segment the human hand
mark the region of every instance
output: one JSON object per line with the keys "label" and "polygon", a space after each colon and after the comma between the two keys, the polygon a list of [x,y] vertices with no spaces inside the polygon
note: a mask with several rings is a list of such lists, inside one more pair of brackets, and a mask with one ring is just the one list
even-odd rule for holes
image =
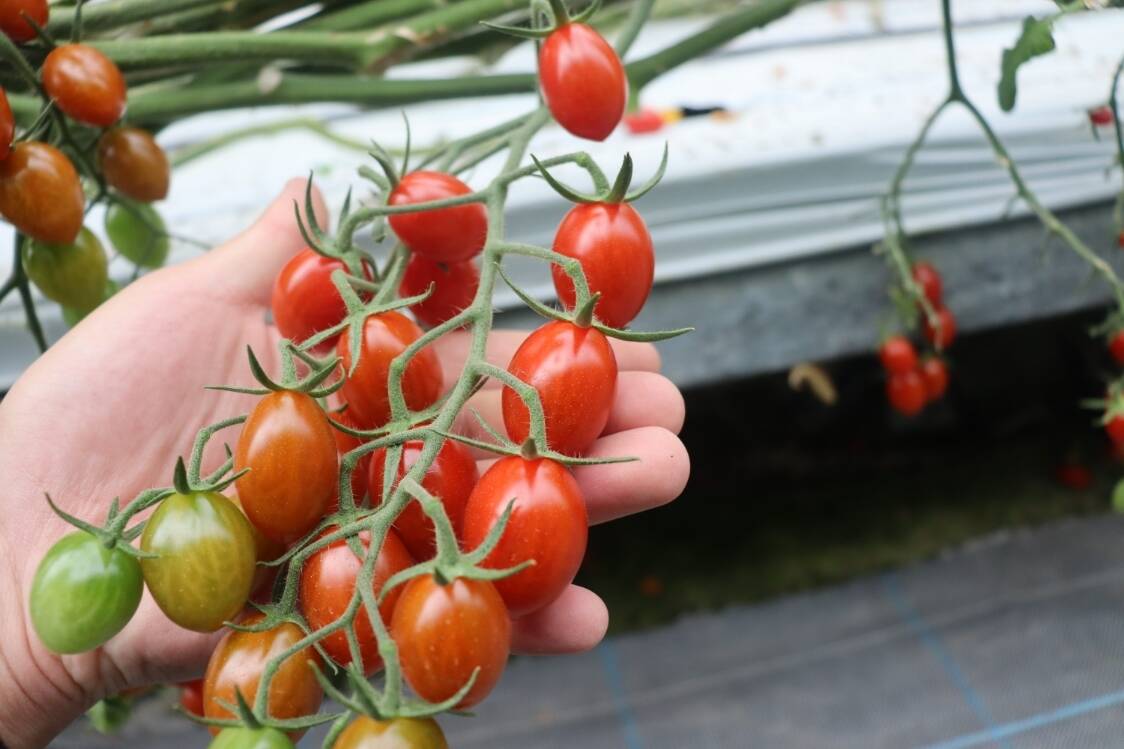
{"label": "human hand", "polygon": [[[43,745],[99,698],[127,688],[199,677],[220,633],[198,634],[171,625],[147,592],[136,615],[120,634],[93,652],[58,657],[45,649],[34,635],[27,610],[28,594],[37,565],[51,545],[71,528],[51,512],[42,495],[47,491],[67,512],[100,525],[114,496],[126,501],[145,488],[168,485],[176,457],[186,454],[199,427],[252,409],[253,397],[201,389],[210,384],[252,385],[244,354],[248,343],[269,371],[276,371],[278,332],[266,320],[273,280],[282,265],[304,245],[293,219],[293,200],[303,198],[304,181],[295,179],[249,230],[195,260],[148,274],[106,302],[29,367],[0,404],[0,474],[6,483],[0,502],[0,739],[13,749]],[[592,456],[632,455],[638,462],[577,467],[573,471],[587,499],[591,523],[601,522],[670,502],[683,490],[689,469],[686,451],[676,436],[684,417],[683,399],[673,384],[658,374],[659,357],[652,345],[614,342],[620,370],[616,399],[606,431],[589,452]],[[514,649],[531,653],[573,652],[591,648],[603,637],[609,617],[603,602],[593,593],[573,585],[552,605],[514,623]],[[457,377],[467,352],[467,334],[455,333],[435,343],[449,386]],[[497,330],[489,343],[488,360],[505,367],[524,334]],[[502,430],[498,386],[477,393],[471,405]]]}

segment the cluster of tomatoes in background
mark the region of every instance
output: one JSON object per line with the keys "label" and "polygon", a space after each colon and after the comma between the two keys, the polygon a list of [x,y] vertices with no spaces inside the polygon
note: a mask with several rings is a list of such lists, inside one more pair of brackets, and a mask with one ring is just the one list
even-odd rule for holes
{"label": "cluster of tomatoes in background", "polygon": [[934,351],[921,359],[913,343],[906,336],[894,335],[885,339],[879,348],[879,358],[887,376],[886,385],[887,400],[894,409],[905,416],[913,416],[921,412],[926,405],[940,399],[947,390],[949,383],[948,365],[940,355],[953,343],[957,333],[955,316],[943,303],[943,282],[936,268],[927,262],[918,262],[911,267],[913,280],[932,309],[936,321],[931,321],[927,311],[920,304],[918,312],[921,317],[923,338]]}
{"label": "cluster of tomatoes in background", "polygon": [[118,289],[108,275],[108,256],[99,238],[83,224],[87,213],[87,194],[83,187],[83,177],[91,191],[89,203],[106,202],[105,231],[116,251],[139,267],[158,268],[166,259],[170,245],[162,218],[150,204],[166,197],[171,172],[166,155],[147,130],[118,124],[126,110],[126,83],[118,67],[97,49],[80,43],[54,44],[36,31],[48,21],[47,0],[25,0],[0,4],[0,30],[16,43],[39,42],[46,53],[39,71],[27,71],[46,106],[37,121],[16,140],[14,119],[4,90],[0,88],[0,215],[27,238],[22,247],[22,264],[28,278],[48,298],[61,304],[68,322],[76,322]]}
{"label": "cluster of tomatoes in background", "polygon": [[[383,667],[376,630],[385,627],[397,648],[402,677],[422,700],[468,708],[485,698],[501,677],[511,648],[511,621],[547,607],[562,594],[578,571],[587,545],[587,503],[565,460],[584,456],[608,423],[619,368],[606,333],[628,325],[646,302],[653,283],[654,251],[645,223],[626,198],[627,177],[611,190],[572,207],[558,228],[553,250],[581,264],[589,294],[555,265],[553,282],[564,309],[528,336],[513,356],[506,371],[537,393],[545,442],[528,405],[509,381],[501,396],[505,438],[493,431],[501,457],[481,475],[469,447],[445,438],[419,484],[443,509],[440,521],[417,500],[406,503],[378,544],[354,524],[374,515],[423,456],[425,440],[407,440],[398,449],[362,449],[370,438],[393,430],[392,363],[432,328],[480,304],[478,258],[488,238],[489,215],[480,201],[391,214],[387,223],[409,255],[398,289],[414,318],[374,300],[375,262],[357,249],[334,254],[312,246],[293,256],[276,277],[271,308],[289,364],[279,383],[268,378],[251,354],[251,367],[265,390],[243,423],[233,455],[215,477],[200,477],[201,445],[188,467],[178,462],[172,489],[153,490],[139,502],[156,508],[144,524],[125,531],[115,502],[104,530],[67,517],[78,529],[55,544],[37,569],[29,604],[39,640],[58,654],[81,652],[100,646],[130,621],[145,586],[170,621],[191,631],[212,632],[235,620],[212,654],[203,680],[183,685],[184,709],[209,719],[244,719],[237,700],[253,705],[268,672],[267,717],[275,721],[315,715],[325,694],[311,663],[330,673],[325,658],[371,677]],[[541,84],[548,108],[565,128],[580,137],[604,139],[622,119],[628,87],[617,53],[590,26],[558,18],[541,47]],[[0,182],[0,206],[37,252],[63,256],[97,240],[77,239],[83,210],[49,222],[23,198],[67,188],[79,205],[82,191],[71,160],[45,142],[17,143],[11,154],[47,154],[51,170],[32,157]],[[117,122],[124,107],[124,84],[112,63],[89,48],[73,44],[54,48],[43,67],[44,87],[60,108],[76,121],[103,128]],[[99,135],[100,173],[111,188],[136,200],[158,199],[167,188],[166,160],[162,181],[149,179],[158,149],[147,134],[118,126]],[[361,715],[342,732],[334,747],[358,747],[383,734],[406,742],[393,746],[445,746],[441,730],[430,717],[378,721]],[[449,173],[421,169],[398,176],[390,169],[385,204],[395,208],[473,195],[472,188]],[[431,346],[418,350],[401,372],[400,391],[411,416],[432,413],[446,389],[446,374]],[[251,725],[220,729],[214,746],[286,746],[300,734]],[[341,501],[341,461],[353,450],[363,454],[351,476],[348,502]],[[293,617],[270,620],[295,574],[298,584]],[[308,634],[296,620],[323,637],[277,662]],[[356,607],[370,584],[378,609]],[[340,292],[341,277],[354,284],[358,303]],[[464,555],[491,546],[484,557],[466,568]],[[446,518],[457,549],[441,541]],[[364,559],[374,553],[373,573],[364,574]],[[402,574],[432,559],[436,566]],[[429,417],[410,421],[424,431]]]}

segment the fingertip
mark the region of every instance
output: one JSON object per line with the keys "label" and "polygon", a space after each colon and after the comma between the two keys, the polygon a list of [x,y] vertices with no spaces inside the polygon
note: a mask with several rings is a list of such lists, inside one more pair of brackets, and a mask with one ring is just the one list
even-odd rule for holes
{"label": "fingertip", "polygon": [[685,489],[690,473],[690,461],[686,448],[676,435],[663,427],[649,426],[605,436],[599,439],[588,453],[588,457],[630,456],[637,460],[618,463],[574,466],[573,473],[586,497],[591,525],[665,505],[680,496]]}
{"label": "fingertip", "polygon": [[594,648],[605,636],[609,621],[608,609],[600,597],[586,588],[570,585],[557,599],[544,608],[515,621],[513,632],[513,650],[526,654],[567,654],[583,652]]}

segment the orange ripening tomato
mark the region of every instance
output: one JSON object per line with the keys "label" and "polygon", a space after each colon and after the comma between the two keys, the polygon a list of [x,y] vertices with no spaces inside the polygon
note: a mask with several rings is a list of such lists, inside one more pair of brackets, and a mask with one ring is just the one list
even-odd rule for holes
{"label": "orange ripening tomato", "polygon": [[280,543],[292,543],[311,531],[322,518],[337,488],[338,474],[338,457],[336,441],[327,416],[311,396],[294,391],[282,390],[263,396],[243,426],[235,452],[235,470],[251,469],[237,480],[238,497],[248,518],[267,538]]}
{"label": "orange ripening tomato", "polygon": [[126,82],[117,65],[99,50],[84,44],[70,43],[55,47],[45,58],[41,72],[43,87],[62,111],[77,121],[94,126],[107,127],[119,120],[124,113],[126,105]]}
{"label": "orange ripening tomato", "polygon": [[35,239],[52,244],[70,244],[75,241],[82,226],[85,204],[85,198],[78,175],[70,161],[61,151],[46,143],[30,141],[14,144],[8,157],[0,162],[0,214],[20,231]]}
{"label": "orange ripening tomato", "polygon": [[[371,461],[371,453],[367,453],[358,460],[352,472],[351,481],[352,496],[356,506],[364,506],[369,490],[368,486],[369,468]],[[335,438],[340,459],[340,470],[343,470],[343,456],[363,443],[360,439],[333,427],[332,431]],[[363,428],[355,419],[351,408],[345,410],[329,413],[329,419],[349,428],[358,430]],[[338,487],[326,510],[326,514],[335,513],[339,508]]]}
{"label": "orange ripening tomato", "polygon": [[167,196],[170,180],[170,164],[164,151],[148,131],[135,127],[120,126],[109,130],[99,139],[97,154],[99,167],[107,183],[123,194],[138,201],[147,202],[162,200]]}

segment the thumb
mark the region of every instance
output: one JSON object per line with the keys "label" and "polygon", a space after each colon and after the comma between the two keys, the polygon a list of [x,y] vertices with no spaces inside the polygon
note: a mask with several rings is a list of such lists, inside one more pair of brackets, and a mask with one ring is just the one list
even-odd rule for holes
{"label": "thumb", "polygon": [[[201,261],[207,265],[206,272],[227,279],[233,291],[241,297],[268,306],[275,277],[287,261],[307,245],[297,224],[296,211],[299,206],[300,215],[307,228],[309,221],[304,208],[308,179],[296,178],[288,181],[281,192],[250,227],[237,236],[207,254]],[[319,190],[313,184],[311,195],[316,220],[321,227],[327,226],[328,212]]]}

